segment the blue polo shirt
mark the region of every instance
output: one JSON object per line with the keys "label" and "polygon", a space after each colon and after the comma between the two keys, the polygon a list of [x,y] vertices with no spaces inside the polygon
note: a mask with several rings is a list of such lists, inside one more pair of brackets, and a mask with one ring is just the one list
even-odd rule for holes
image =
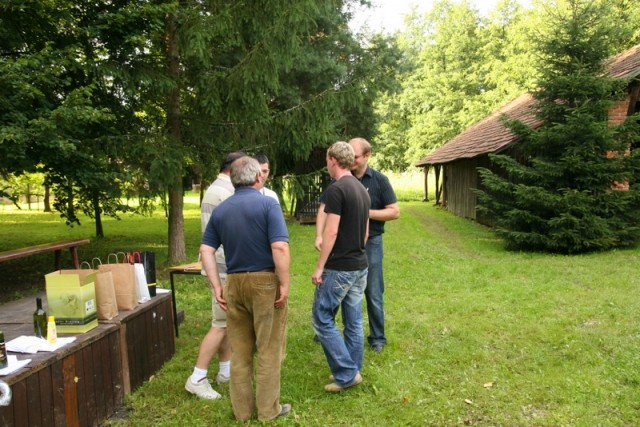
{"label": "blue polo shirt", "polygon": [[220,204],[213,212],[202,239],[202,243],[217,249],[220,245],[224,246],[228,273],[259,271],[275,268],[270,244],[278,241],[289,242],[288,231],[280,205],[272,197],[266,197],[253,187],[241,187],[236,189],[235,193]]}

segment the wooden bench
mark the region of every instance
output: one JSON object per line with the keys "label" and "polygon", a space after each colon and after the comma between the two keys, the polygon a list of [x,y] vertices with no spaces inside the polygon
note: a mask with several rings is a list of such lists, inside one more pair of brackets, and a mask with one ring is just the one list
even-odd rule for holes
{"label": "wooden bench", "polygon": [[59,241],[61,242],[48,243],[0,252],[0,262],[3,262],[17,259],[52,251],[55,253],[55,270],[61,270],[61,252],[64,248],[70,250],[73,265],[76,269],[80,268],[77,247],[83,245],[91,243],[89,239],[78,239],[80,240]]}

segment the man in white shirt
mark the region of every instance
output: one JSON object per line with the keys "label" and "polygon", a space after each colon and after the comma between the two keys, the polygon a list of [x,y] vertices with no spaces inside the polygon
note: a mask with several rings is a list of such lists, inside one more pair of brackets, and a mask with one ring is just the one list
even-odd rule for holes
{"label": "man in white shirt", "polygon": [[[266,183],[270,172],[269,165],[269,161],[266,155],[262,154],[257,154],[252,157],[257,160],[260,165],[261,174],[264,182]],[[273,198],[280,203],[277,193],[270,189],[265,186],[260,190],[262,194]]]}
{"label": "man in white shirt", "polygon": [[[226,319],[226,312],[220,308],[216,301],[215,295],[212,291],[212,325],[200,344],[198,356],[193,372],[185,384],[185,390],[201,398],[211,400],[221,398],[220,394],[211,387],[207,378],[208,366],[213,358],[217,353],[219,360],[219,371],[216,377],[217,384],[229,382],[230,376],[230,365],[231,351],[227,336]],[[203,233],[215,208],[221,204],[224,200],[234,194],[234,188],[230,179],[231,164],[237,159],[246,155],[241,152],[232,152],[226,156],[221,166],[219,175],[206,191],[201,204],[201,229]],[[216,251],[216,261],[221,282],[226,284],[226,263],[223,249]]]}

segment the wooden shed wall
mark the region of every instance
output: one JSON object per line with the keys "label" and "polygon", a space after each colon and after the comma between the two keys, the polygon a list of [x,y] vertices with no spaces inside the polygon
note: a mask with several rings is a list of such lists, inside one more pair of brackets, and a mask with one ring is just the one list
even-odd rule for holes
{"label": "wooden shed wall", "polygon": [[478,220],[476,212],[476,197],[472,190],[478,188],[479,178],[477,167],[490,167],[490,162],[487,155],[478,157],[469,159],[463,159],[444,165],[443,170],[444,177],[443,194],[443,202],[449,211],[458,216]]}

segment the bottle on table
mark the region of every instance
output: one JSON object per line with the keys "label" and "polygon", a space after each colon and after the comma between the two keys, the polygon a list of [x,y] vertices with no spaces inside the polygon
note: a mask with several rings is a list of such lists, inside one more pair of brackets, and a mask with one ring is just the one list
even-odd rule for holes
{"label": "bottle on table", "polygon": [[55,317],[53,316],[49,316],[48,318],[47,333],[47,341],[52,344],[55,344],[57,341],[57,333],[55,321]]}
{"label": "bottle on table", "polygon": [[47,338],[47,315],[46,311],[42,307],[42,301],[40,297],[37,297],[36,300],[37,307],[35,312],[33,314],[33,318],[34,332],[36,337]]}
{"label": "bottle on table", "polygon": [[4,333],[3,331],[0,331],[0,369],[2,369],[8,367],[8,360],[5,342]]}

